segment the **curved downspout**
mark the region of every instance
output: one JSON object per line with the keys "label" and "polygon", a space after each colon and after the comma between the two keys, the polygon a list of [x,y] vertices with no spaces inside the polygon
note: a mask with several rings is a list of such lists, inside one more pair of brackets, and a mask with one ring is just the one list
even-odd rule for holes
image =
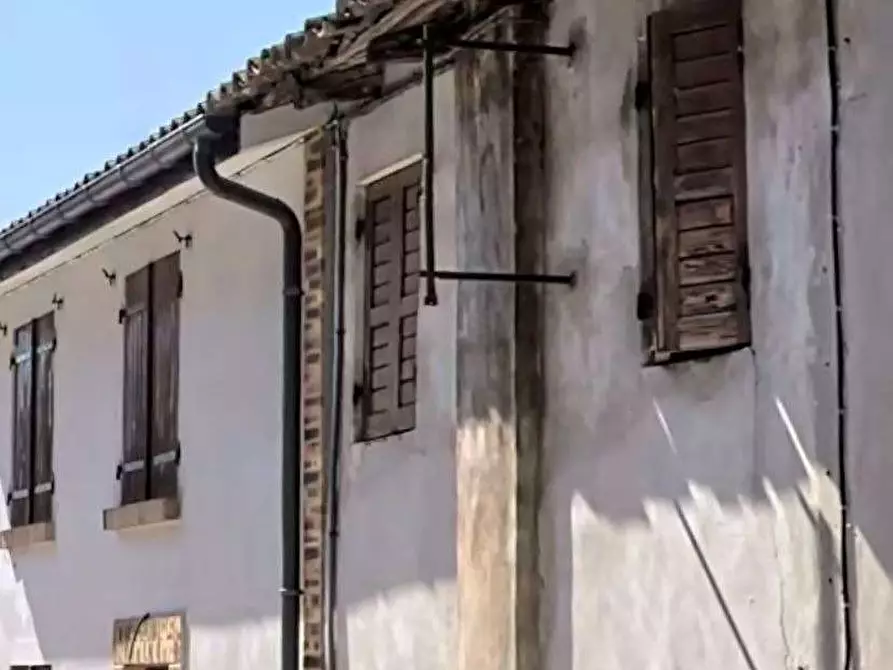
{"label": "curved downspout", "polygon": [[840,505],[840,527],[841,594],[843,613],[843,670],[851,670],[854,658],[855,645],[854,616],[851,589],[852,568],[850,564],[850,552],[852,537],[847,468],[847,418],[847,383],[846,334],[843,309],[843,283],[842,272],[843,234],[840,212],[840,135],[841,123],[840,68],[838,53],[839,37],[836,0],[825,0],[825,4],[831,115],[831,132],[830,165],[831,176],[830,191],[832,227],[832,254],[837,376],[837,424],[838,470]]}
{"label": "curved downspout", "polygon": [[217,196],[274,219],[281,225],[283,233],[282,272],[283,276],[282,389],[282,569],[281,670],[299,670],[300,581],[299,525],[302,503],[299,475],[303,442],[300,432],[301,409],[300,404],[300,380],[302,341],[303,232],[298,217],[290,207],[280,200],[223,177],[216,171],[213,139],[197,138],[193,153],[193,161],[196,174],[203,185]]}
{"label": "curved downspout", "polygon": [[328,459],[327,533],[328,537],[327,563],[325,573],[327,581],[324,591],[324,618],[325,626],[324,649],[325,669],[335,670],[337,660],[335,639],[336,631],[338,553],[340,498],[340,464],[343,428],[343,397],[345,317],[345,275],[347,222],[347,127],[342,117],[336,115],[331,124],[332,139],[337,158],[337,188],[335,238],[335,274],[331,294],[335,300],[333,325],[334,337],[334,347],[330,363],[332,373],[330,413],[326,420],[331,429],[328,433],[330,441],[327,447]]}

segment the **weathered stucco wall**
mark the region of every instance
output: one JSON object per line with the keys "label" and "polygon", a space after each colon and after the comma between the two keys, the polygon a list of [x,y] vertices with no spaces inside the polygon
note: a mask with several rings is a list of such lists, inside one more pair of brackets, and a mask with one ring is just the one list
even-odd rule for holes
{"label": "weathered stucco wall", "polygon": [[543,641],[549,670],[636,668],[839,668],[838,506],[836,500],[835,377],[832,291],[830,282],[829,155],[829,106],[824,7],[805,0],[745,0],[744,7],[754,348],[704,362],[643,370],[635,305],[638,282],[637,130],[634,97],[637,39],[657,1],[559,0],[554,6],[550,41],[562,44],[572,32],[584,38],[573,65],[550,59],[550,226],[547,263],[552,270],[578,270],[581,280],[575,291],[551,290],[546,295],[546,414],[541,545],[544,572]]}
{"label": "weathered stucco wall", "polygon": [[855,539],[854,564],[854,623],[857,643],[855,656],[863,668],[890,667],[893,645],[889,623],[893,614],[893,527],[890,522],[893,493],[890,484],[893,473],[893,412],[893,351],[890,346],[890,325],[893,321],[893,265],[890,260],[893,238],[890,215],[893,210],[893,178],[889,158],[893,145],[890,121],[893,116],[893,93],[889,63],[893,53],[893,4],[885,0],[846,0],[840,3],[841,113],[841,223],[843,231],[843,264],[844,314],[848,355],[848,479]]}
{"label": "weathered stucco wall", "polygon": [[[56,314],[54,465],[57,481],[55,504],[57,542],[0,555],[0,665],[49,663],[58,670],[110,668],[113,619],[185,609],[188,628],[188,668],[276,668],[279,662],[280,562],[280,404],[281,233],[276,223],[204,193],[194,180],[178,187],[34,269],[30,282],[25,276],[0,285],[0,320],[14,327],[51,309],[54,292],[64,298],[64,308]],[[173,231],[193,233],[194,246],[180,251],[185,290],[181,308],[180,409],[182,520],[166,527],[148,527],[120,533],[102,531],[102,510],[116,505],[120,495],[114,469],[121,458],[123,334],[116,315],[123,302],[124,275],[178,248]],[[257,148],[232,160],[223,171],[254,162],[243,174],[245,183],[274,194],[299,208],[303,197],[303,148],[292,142]],[[9,484],[11,430],[0,431],[0,498],[4,498]],[[12,378],[8,371],[0,382],[0,425],[10,427]],[[8,359],[12,337],[0,338],[0,358]],[[115,270],[118,282],[110,288],[101,269]]]}
{"label": "weathered stucco wall", "polygon": [[[345,359],[344,438],[341,483],[341,523],[339,539],[337,649],[339,667],[355,670],[451,669],[455,667],[456,488],[454,451],[456,294],[454,282],[438,282],[439,306],[419,308],[417,344],[417,428],[403,435],[367,443],[354,443],[352,398],[357,304],[361,247],[348,235]],[[353,195],[366,180],[423,152],[422,89],[416,86],[350,123],[348,139],[348,222],[354,222]],[[435,91],[435,219],[438,266],[443,269],[455,268],[454,186],[456,155],[452,73],[437,77]]]}

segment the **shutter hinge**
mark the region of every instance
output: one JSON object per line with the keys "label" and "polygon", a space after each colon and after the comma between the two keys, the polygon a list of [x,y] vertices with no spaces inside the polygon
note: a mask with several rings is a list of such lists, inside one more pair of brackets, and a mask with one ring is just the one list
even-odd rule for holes
{"label": "shutter hinge", "polygon": [[751,270],[749,262],[745,261],[742,261],[741,266],[741,279],[744,292],[747,297],[749,304],[751,296]]}
{"label": "shutter hinge", "polygon": [[153,467],[160,465],[164,465],[168,463],[172,463],[176,466],[180,466],[181,454],[180,442],[178,441],[173,448],[167,451],[154,455],[151,460]]}
{"label": "shutter hinge", "polygon": [[183,296],[184,284],[184,280],[182,271],[178,271],[177,299],[184,297]]}
{"label": "shutter hinge", "polygon": [[354,232],[356,241],[360,241],[363,237],[365,235],[366,223],[365,217],[357,217],[355,223],[355,230]]}
{"label": "shutter hinge", "polygon": [[35,495],[39,495],[47,493],[51,494],[51,495],[55,493],[55,476],[53,473],[49,481],[45,482],[34,487],[33,492]]}
{"label": "shutter hinge", "polygon": [[366,394],[366,389],[365,384],[361,383],[355,383],[353,388],[352,401],[354,405],[358,404],[362,401]]}
{"label": "shutter hinge", "polygon": [[645,321],[651,319],[654,314],[654,299],[652,294],[650,291],[642,290],[637,294],[636,310],[636,314],[639,321]]}
{"label": "shutter hinge", "polygon": [[640,81],[636,83],[634,95],[634,103],[637,111],[641,111],[649,107],[651,103],[651,88],[648,82]]}
{"label": "shutter hinge", "polygon": [[118,314],[118,322],[119,324],[123,324],[127,317],[127,309],[123,307],[119,309]]}

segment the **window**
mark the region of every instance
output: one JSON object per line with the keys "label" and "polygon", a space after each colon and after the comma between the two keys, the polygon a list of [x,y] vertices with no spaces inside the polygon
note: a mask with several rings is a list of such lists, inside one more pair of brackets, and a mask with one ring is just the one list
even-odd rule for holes
{"label": "window", "polygon": [[53,356],[56,340],[53,312],[49,313],[16,329],[14,336],[14,351],[10,362],[14,370],[13,417],[13,450],[12,486],[7,497],[12,528],[38,523],[46,523],[52,521],[54,481],[52,464],[53,400]]}
{"label": "window", "polygon": [[644,155],[642,160],[643,284],[638,306],[650,362],[659,363],[722,352],[750,344],[745,118],[740,1],[712,0],[684,8],[657,12],[649,18],[648,55],[644,60],[638,94]]}
{"label": "window", "polygon": [[118,473],[121,483],[122,505],[156,498],[173,498],[177,496],[179,456],[178,425],[179,303],[182,291],[179,257],[176,253],[159,260],[128,276],[125,283],[125,306],[119,315],[124,326],[123,459]]}
{"label": "window", "polygon": [[357,437],[364,441],[408,431],[415,427],[416,377],[416,345],[420,252],[419,207],[420,167],[417,163],[369,185],[365,197],[363,298],[360,378],[357,388]]}

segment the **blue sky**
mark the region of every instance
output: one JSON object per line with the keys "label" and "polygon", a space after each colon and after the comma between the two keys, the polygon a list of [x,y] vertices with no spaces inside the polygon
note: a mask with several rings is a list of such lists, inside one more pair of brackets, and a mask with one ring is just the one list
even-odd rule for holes
{"label": "blue sky", "polygon": [[0,108],[0,149],[4,158],[0,172],[0,228],[15,219],[152,132],[155,128],[198,102],[206,92],[266,46],[303,27],[304,19],[330,12],[335,0],[266,0],[262,2],[222,0],[5,0],[0,28],[0,60],[4,65],[4,91]]}

